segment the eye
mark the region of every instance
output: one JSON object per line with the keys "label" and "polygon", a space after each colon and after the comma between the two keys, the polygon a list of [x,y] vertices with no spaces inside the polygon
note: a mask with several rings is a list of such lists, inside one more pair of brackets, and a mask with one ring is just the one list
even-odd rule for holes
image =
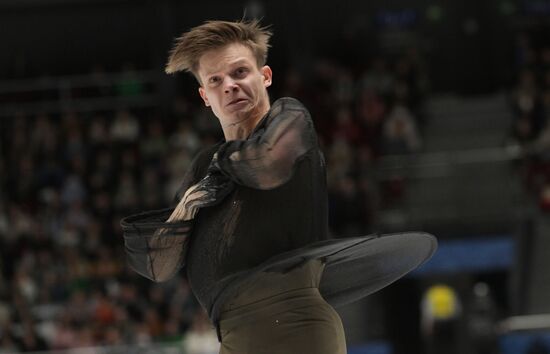
{"label": "eye", "polygon": [[221,80],[219,76],[213,76],[208,79],[208,83],[211,85],[215,85],[218,84]]}
{"label": "eye", "polygon": [[240,67],[236,69],[234,73],[235,77],[240,78],[245,77],[248,72],[248,69],[245,67]]}

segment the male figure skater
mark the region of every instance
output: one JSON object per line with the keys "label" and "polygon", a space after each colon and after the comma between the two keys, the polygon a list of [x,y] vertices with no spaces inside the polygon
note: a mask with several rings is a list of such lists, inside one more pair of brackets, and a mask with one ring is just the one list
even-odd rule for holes
{"label": "male figure skater", "polygon": [[188,172],[178,195],[179,203],[175,208],[128,217],[122,220],[129,263],[138,272],[155,281],[167,280],[184,265],[191,289],[214,323],[221,343],[220,354],[346,354],[346,345],[342,322],[333,307],[356,300],[394,281],[426,260],[436,248],[433,236],[422,233],[333,239],[328,237],[325,165],[309,111],[294,98],[280,98],[271,104],[267,89],[272,84],[273,74],[266,62],[271,33],[256,22],[210,21],[192,29],[178,38],[166,67],[168,73],[187,71],[193,74],[199,83],[199,95],[219,120],[225,140],[199,153]]}

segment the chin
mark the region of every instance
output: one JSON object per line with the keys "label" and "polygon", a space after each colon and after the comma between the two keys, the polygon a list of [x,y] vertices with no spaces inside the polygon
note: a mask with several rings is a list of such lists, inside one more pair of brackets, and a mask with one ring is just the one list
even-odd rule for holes
{"label": "chin", "polygon": [[234,112],[233,114],[235,117],[244,118],[248,115],[250,115],[254,110],[254,106],[250,105],[247,105],[247,106],[240,109]]}

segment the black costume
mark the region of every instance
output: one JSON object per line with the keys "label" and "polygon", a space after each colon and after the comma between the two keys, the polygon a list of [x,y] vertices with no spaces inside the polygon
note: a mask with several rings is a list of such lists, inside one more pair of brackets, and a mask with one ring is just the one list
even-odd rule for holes
{"label": "black costume", "polygon": [[[170,262],[170,272],[175,272],[184,264],[192,290],[217,326],[224,305],[238,294],[240,290],[263,273],[288,273],[311,260],[319,259],[325,264],[319,287],[321,294],[332,305],[341,305],[362,297],[394,281],[429,258],[435,249],[435,240],[433,236],[422,233],[337,239],[328,239],[326,178],[324,161],[309,112],[300,102],[291,98],[283,98],[274,102],[269,112],[261,119],[248,139],[231,141],[218,144],[201,152],[195,159],[178,194],[179,199],[189,187],[199,182],[212,192],[211,206],[201,208],[194,220],[172,224],[176,237],[166,236],[162,243],[151,243],[153,229],[171,227],[162,223],[172,209],[129,217],[122,220],[130,264],[135,270],[151,279],[155,279],[155,270]],[[166,259],[166,252],[174,252],[175,246],[179,251],[177,258]],[[157,215],[159,223],[151,224],[148,216]]]}

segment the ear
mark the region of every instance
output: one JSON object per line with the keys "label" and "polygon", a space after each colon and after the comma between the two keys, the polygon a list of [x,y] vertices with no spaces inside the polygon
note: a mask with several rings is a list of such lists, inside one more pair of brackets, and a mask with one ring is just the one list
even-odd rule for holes
{"label": "ear", "polygon": [[210,106],[208,99],[205,92],[204,88],[201,85],[198,90],[200,95],[204,102],[205,106]]}
{"label": "ear", "polygon": [[263,76],[263,79],[264,87],[268,87],[271,86],[272,82],[272,71],[270,67],[266,65],[260,69],[260,70]]}

